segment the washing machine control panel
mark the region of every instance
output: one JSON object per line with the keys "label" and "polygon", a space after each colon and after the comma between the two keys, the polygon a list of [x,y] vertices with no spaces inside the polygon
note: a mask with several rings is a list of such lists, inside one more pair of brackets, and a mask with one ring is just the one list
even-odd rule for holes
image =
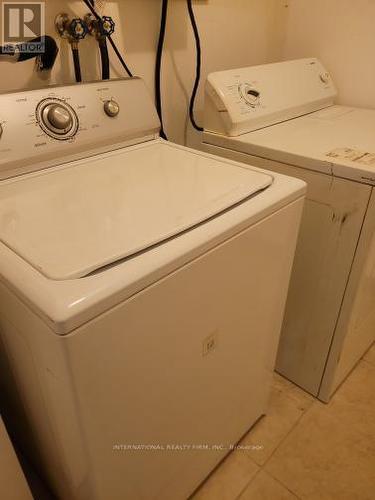
{"label": "washing machine control panel", "polygon": [[317,110],[332,104],[336,95],[336,90],[329,74],[317,59],[304,59],[300,60],[213,73],[209,75],[206,85],[205,114],[205,130],[212,132],[233,136],[244,134],[258,129]]}
{"label": "washing machine control panel", "polygon": [[27,172],[56,165],[78,156],[84,156],[94,151],[111,150],[114,145],[137,143],[158,136],[160,125],[154,106],[153,101],[142,80],[138,78],[130,78],[76,85],[50,87],[45,89],[17,92],[0,95],[0,180]]}

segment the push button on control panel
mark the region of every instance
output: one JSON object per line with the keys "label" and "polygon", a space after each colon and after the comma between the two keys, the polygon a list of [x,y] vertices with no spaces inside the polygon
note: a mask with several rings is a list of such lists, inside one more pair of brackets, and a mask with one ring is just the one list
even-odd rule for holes
{"label": "push button on control panel", "polygon": [[107,101],[104,104],[104,110],[107,115],[108,116],[113,118],[114,117],[118,116],[118,115],[120,111],[120,107],[118,103],[112,99]]}

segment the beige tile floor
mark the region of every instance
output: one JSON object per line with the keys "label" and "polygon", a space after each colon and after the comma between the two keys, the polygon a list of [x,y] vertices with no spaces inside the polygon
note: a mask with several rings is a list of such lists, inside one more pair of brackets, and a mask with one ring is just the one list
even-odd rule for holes
{"label": "beige tile floor", "polygon": [[375,500],[375,344],[332,398],[328,405],[321,403],[279,376],[275,375],[271,396],[268,415],[259,421],[240,444],[255,445],[233,453],[220,465],[192,498],[198,500],[290,500],[294,499],[321,500]]}

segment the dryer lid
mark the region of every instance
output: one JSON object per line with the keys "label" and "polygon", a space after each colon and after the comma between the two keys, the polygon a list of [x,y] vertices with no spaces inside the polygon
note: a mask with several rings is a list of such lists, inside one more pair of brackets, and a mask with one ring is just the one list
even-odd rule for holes
{"label": "dryer lid", "polygon": [[227,137],[216,134],[204,134],[204,140],[209,144],[274,161],[324,173],[330,175],[375,185],[375,111],[336,105],[322,110],[234,138]]}
{"label": "dryer lid", "polygon": [[274,180],[271,176],[225,161],[162,142],[153,142],[149,144],[120,150],[6,181],[0,183],[0,241],[48,278],[55,280],[78,279],[123,259],[133,257],[149,248],[192,228],[196,225],[204,222],[269,187]]}

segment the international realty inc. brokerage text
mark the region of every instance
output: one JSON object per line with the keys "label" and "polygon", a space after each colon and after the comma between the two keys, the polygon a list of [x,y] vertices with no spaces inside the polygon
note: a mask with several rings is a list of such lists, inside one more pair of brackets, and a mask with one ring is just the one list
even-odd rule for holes
{"label": "international realty inc. brokerage text", "polygon": [[228,445],[224,444],[115,444],[113,447],[113,451],[119,452],[126,451],[148,451],[152,452],[165,451],[169,452],[171,451],[175,452],[198,451],[228,451],[241,450],[245,451],[254,450],[262,450],[264,445],[250,445],[232,444]]}

